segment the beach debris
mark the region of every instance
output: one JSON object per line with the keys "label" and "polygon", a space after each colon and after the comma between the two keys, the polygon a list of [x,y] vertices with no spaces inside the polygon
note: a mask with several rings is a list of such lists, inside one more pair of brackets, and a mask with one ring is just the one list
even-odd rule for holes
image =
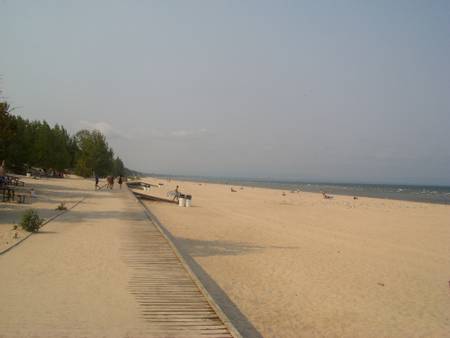
{"label": "beach debris", "polygon": [[284,192],[283,191],[282,196],[286,196],[286,193]]}
{"label": "beach debris", "polygon": [[332,199],[333,197],[334,196],[328,195],[324,192],[322,192],[323,198],[326,199]]}
{"label": "beach debris", "polygon": [[377,284],[380,286],[384,287],[386,285],[384,283],[378,282]]}
{"label": "beach debris", "polygon": [[353,200],[358,200],[358,197],[357,196],[353,196]]}
{"label": "beach debris", "polygon": [[231,188],[231,192],[237,192],[235,189]]}
{"label": "beach debris", "polygon": [[67,207],[65,206],[65,202],[61,202],[57,207],[55,210],[64,211],[62,210],[67,210]]}

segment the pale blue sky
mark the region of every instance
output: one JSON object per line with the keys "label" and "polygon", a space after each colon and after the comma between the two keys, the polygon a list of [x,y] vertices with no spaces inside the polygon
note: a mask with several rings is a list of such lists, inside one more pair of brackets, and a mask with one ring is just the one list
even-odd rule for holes
{"label": "pale blue sky", "polygon": [[110,144],[129,167],[148,172],[226,176],[289,178],[309,180],[406,183],[450,184],[450,1],[310,1],[23,1],[0,0],[0,71],[3,94],[24,117],[62,123],[70,130],[97,127],[106,133]]}

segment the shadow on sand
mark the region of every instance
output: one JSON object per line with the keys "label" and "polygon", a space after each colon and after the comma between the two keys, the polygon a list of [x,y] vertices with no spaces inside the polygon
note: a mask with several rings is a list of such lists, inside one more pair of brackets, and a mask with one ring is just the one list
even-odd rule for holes
{"label": "shadow on sand", "polygon": [[143,213],[129,212],[118,211],[114,210],[102,211],[83,211],[72,209],[70,212],[70,216],[60,220],[60,222],[73,223],[77,223],[81,220],[85,221],[90,220],[99,219],[106,220],[110,219],[128,221],[136,221],[143,220],[145,216]]}
{"label": "shadow on sand", "polygon": [[219,306],[243,337],[256,338],[260,338],[264,337],[260,333],[220,287],[211,277],[195,260],[192,255],[196,252],[198,256],[208,256],[214,254],[228,254],[235,255],[262,249],[264,248],[244,244],[225,241],[199,241],[174,238],[171,233],[153,216],[158,223],[163,231],[176,246],[186,262],[190,267]]}
{"label": "shadow on sand", "polygon": [[175,237],[173,240],[177,247],[182,250],[187,254],[194,257],[198,257],[240,255],[259,251],[264,249],[264,247],[250,244],[234,242],[230,241],[218,241],[220,240],[213,241],[197,240]]}
{"label": "shadow on sand", "polygon": [[48,235],[57,234],[60,232],[54,231],[50,231],[40,230],[40,231],[33,233],[36,235]]}
{"label": "shadow on sand", "polygon": [[298,249],[298,247],[272,246],[260,246],[248,243],[216,240],[214,241],[200,240],[196,240],[177,237],[172,237],[172,239],[179,249],[181,249],[187,254],[194,257],[223,256],[230,256],[241,255],[258,252],[259,251],[269,249]]}

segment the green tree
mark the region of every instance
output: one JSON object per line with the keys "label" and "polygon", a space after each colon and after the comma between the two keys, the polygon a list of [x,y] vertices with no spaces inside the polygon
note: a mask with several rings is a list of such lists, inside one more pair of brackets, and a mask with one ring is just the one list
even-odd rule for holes
{"label": "green tree", "polygon": [[45,121],[31,121],[11,114],[11,110],[8,102],[0,102],[0,161],[5,160],[9,170],[24,173],[28,167],[37,167],[62,171],[66,169],[74,169],[77,174],[86,177],[91,176],[95,171],[99,176],[114,175],[125,175],[127,171],[120,157],[114,158],[114,153],[107,143],[104,135],[99,131],[80,130],[75,136],[69,135],[65,128],[57,124],[53,128]]}
{"label": "green tree", "polygon": [[20,117],[15,116],[16,133],[12,142],[9,147],[9,152],[8,161],[10,166],[16,171],[21,172],[25,171],[25,168],[31,165],[31,161],[33,145],[33,141],[34,139],[29,126],[29,121],[25,120]]}
{"label": "green tree", "polygon": [[100,131],[96,130],[91,131],[85,130],[81,130],[76,134],[75,138],[78,150],[75,169],[76,174],[84,177],[88,177],[95,173],[100,176],[106,176],[113,173],[113,150],[109,147],[105,137]]}
{"label": "green tree", "polygon": [[51,164],[52,168],[62,172],[65,169],[69,168],[71,162],[71,158],[69,150],[69,146],[70,138],[66,130],[62,126],[61,128],[57,123],[52,130],[52,149],[53,153],[51,158],[52,162]]}
{"label": "green tree", "polygon": [[43,121],[43,122],[38,121],[35,122],[36,132],[35,139],[33,144],[33,148],[34,162],[36,166],[46,169],[51,168],[52,166],[54,154],[54,145],[52,131],[50,127],[47,122]]}
{"label": "green tree", "polygon": [[15,118],[10,114],[10,105],[6,102],[0,102],[0,162],[3,160],[9,160],[11,157],[11,151],[10,147],[14,142],[17,132],[17,126]]}
{"label": "green tree", "polygon": [[114,160],[113,165],[113,175],[116,176],[124,176],[126,171],[125,168],[123,161],[118,157],[117,156]]}

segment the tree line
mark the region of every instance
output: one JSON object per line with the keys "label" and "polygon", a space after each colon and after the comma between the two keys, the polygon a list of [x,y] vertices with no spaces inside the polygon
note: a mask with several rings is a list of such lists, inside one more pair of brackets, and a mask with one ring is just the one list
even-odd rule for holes
{"label": "tree line", "polygon": [[7,102],[0,102],[0,162],[5,159],[7,168],[13,172],[24,173],[33,168],[40,168],[47,171],[61,172],[68,171],[84,177],[89,177],[95,173],[100,176],[115,175],[113,176],[128,175],[129,171],[119,157],[115,157],[112,149],[108,144],[104,135],[99,130],[80,130],[74,135],[70,135],[64,127],[57,124],[52,127],[45,121],[31,121],[11,113],[10,107]]}

